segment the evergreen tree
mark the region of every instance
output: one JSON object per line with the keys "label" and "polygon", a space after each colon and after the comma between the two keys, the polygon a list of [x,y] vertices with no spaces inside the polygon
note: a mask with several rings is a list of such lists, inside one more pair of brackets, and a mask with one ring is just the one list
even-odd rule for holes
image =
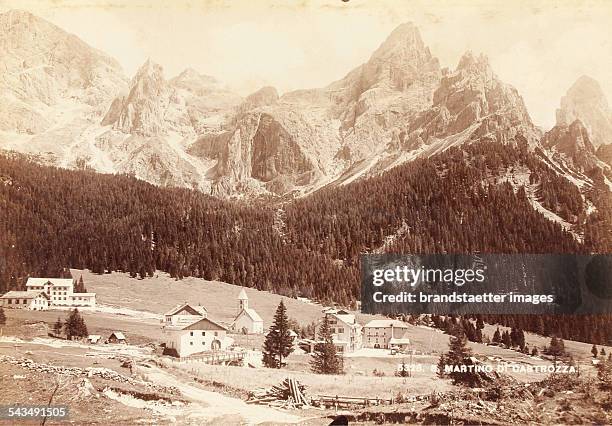
{"label": "evergreen tree", "polygon": [[501,343],[501,336],[499,328],[499,326],[494,333],[492,341],[497,344]]}
{"label": "evergreen tree", "polygon": [[595,344],[594,343],[591,349],[592,356],[595,358],[598,356],[598,350]]}
{"label": "evergreen tree", "polygon": [[531,355],[534,356],[538,356],[538,350],[536,346],[534,346],[531,352]]}
{"label": "evergreen tree", "polygon": [[510,335],[506,329],[502,334],[502,343],[507,347],[511,347],[511,339]]}
{"label": "evergreen tree", "polygon": [[600,382],[601,386],[604,390],[612,390],[612,361],[609,357],[608,359],[602,359],[597,366],[597,376]]}
{"label": "evergreen tree", "polygon": [[548,350],[548,354],[555,356],[561,356],[565,354],[564,343],[562,339],[556,339],[558,338],[554,335],[551,339]]}
{"label": "evergreen tree", "polygon": [[601,356],[604,357],[606,356],[606,352],[604,348],[602,346],[600,353]]}
{"label": "evergreen tree", "polygon": [[286,358],[294,350],[293,345],[293,341],[294,337],[290,334],[289,324],[289,320],[285,306],[282,300],[278,306],[274,317],[274,321],[267,334],[264,342],[263,355],[263,362],[266,367],[271,368],[281,368],[283,365],[283,358]]}
{"label": "evergreen tree", "polygon": [[342,355],[337,352],[336,347],[333,342],[331,329],[328,316],[326,314],[319,329],[318,338],[319,342],[315,346],[311,359],[311,370],[320,374],[341,374],[343,371],[343,360]]}
{"label": "evergreen tree", "polygon": [[76,307],[70,314],[68,318],[64,324],[64,330],[67,338],[71,340],[75,338],[80,338],[88,336],[88,331],[85,323],[83,319]]}
{"label": "evergreen tree", "polygon": [[402,377],[407,377],[410,375],[410,371],[408,366],[405,361],[405,359],[402,359],[402,362],[399,369],[396,373],[397,376]]}
{"label": "evergreen tree", "polygon": [[53,328],[54,332],[55,335],[57,336],[61,335],[62,330],[64,326],[62,321],[60,317],[59,316],[57,320],[55,323]]}
{"label": "evergreen tree", "polygon": [[2,325],[6,324],[6,317],[4,311],[2,307],[0,307],[0,325]]}
{"label": "evergreen tree", "polygon": [[[85,287],[84,282],[82,275],[81,275],[78,281],[75,286],[75,292],[82,293],[86,293],[87,291]],[[99,268],[102,269],[101,271],[93,271],[95,272],[102,273],[103,271],[103,268]]]}
{"label": "evergreen tree", "polygon": [[523,330],[519,328],[516,333],[516,343],[519,348],[523,349],[525,346],[526,345],[525,340],[525,335]]}
{"label": "evergreen tree", "polygon": [[439,360],[437,366],[437,376],[441,378],[442,378],[446,377],[445,368],[446,362],[446,358],[444,353],[442,353],[439,358]]}
{"label": "evergreen tree", "polygon": [[467,338],[461,330],[456,335],[449,338],[449,350],[444,360],[445,364],[452,367],[451,371],[448,375],[453,381],[456,384],[463,384],[474,385],[478,380],[478,375],[473,370],[459,371],[463,365],[464,366],[471,365],[470,357],[471,355],[471,351],[467,346]]}
{"label": "evergreen tree", "polygon": [[479,315],[476,322],[476,327],[479,331],[480,330],[484,329],[484,323],[482,317]]}

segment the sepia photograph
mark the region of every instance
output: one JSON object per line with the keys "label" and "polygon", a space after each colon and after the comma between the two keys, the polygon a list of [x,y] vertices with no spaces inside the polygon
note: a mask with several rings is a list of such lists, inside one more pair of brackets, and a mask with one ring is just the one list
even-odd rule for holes
{"label": "sepia photograph", "polygon": [[612,425],[612,105],[612,1],[599,0],[0,0],[0,425],[363,425],[386,424],[469,425]]}

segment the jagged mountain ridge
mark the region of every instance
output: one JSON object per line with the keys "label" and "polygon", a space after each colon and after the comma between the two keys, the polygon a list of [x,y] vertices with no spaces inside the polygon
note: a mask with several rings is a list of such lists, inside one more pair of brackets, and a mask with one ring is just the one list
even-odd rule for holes
{"label": "jagged mountain ridge", "polygon": [[[115,89],[99,91],[110,95],[95,102],[96,108],[87,107],[88,98],[82,94],[69,98],[76,106],[68,112],[69,119],[58,120],[49,128],[34,129],[26,135],[11,127],[0,134],[0,147],[42,155],[45,159],[65,167],[90,167],[99,171],[131,174],[158,185],[190,187],[221,196],[291,195],[306,194],[325,186],[341,185],[382,172],[405,162],[437,154],[451,147],[482,140],[503,143],[525,139],[532,149],[541,149],[560,174],[568,173],[568,167],[579,169],[574,174],[588,184],[587,168],[606,164],[591,159],[592,153],[581,145],[574,154],[589,160],[557,164],[560,147],[573,149],[570,142],[553,142],[561,134],[551,133],[544,144],[539,143],[543,135],[533,124],[518,91],[497,79],[486,58],[466,52],[453,72],[443,69],[424,43],[416,26],[408,23],[397,27],[367,61],[350,72],[343,78],[323,88],[293,91],[279,96],[274,87],[263,88],[244,99],[234,94],[213,78],[188,69],[174,78],[166,79],[162,67],[148,60],[129,83],[111,59],[81,61],[84,74],[100,76],[100,69],[113,71],[110,81]],[[24,12],[2,14],[2,22],[21,22],[19,42],[23,47],[10,53],[16,57],[37,41],[35,37],[27,37],[30,26],[22,22],[45,22]],[[97,58],[100,54],[79,40],[77,45],[78,57]],[[48,23],[55,40],[78,40]],[[103,77],[97,77],[87,83],[71,84],[71,90],[92,91],[89,85]],[[571,109],[586,123],[585,108]],[[35,103],[37,98],[24,92],[24,102]],[[598,96],[585,96],[598,102],[603,112],[605,104]],[[573,105],[583,105],[573,90]],[[2,24],[3,32],[10,32],[14,25]],[[67,116],[64,107],[58,115]]]}

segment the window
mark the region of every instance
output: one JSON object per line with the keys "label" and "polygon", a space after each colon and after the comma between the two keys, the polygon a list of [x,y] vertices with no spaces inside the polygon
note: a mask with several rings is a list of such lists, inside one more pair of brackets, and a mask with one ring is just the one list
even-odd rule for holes
{"label": "window", "polygon": [[214,333],[214,336],[218,336],[218,332],[216,330]]}
{"label": "window", "polygon": [[201,332],[202,336],[205,336],[205,331],[203,331]]}
{"label": "window", "polygon": [[191,340],[190,345],[193,345],[193,342]]}
{"label": "window", "polygon": [[194,334],[192,330],[190,333],[190,336],[193,336]]}

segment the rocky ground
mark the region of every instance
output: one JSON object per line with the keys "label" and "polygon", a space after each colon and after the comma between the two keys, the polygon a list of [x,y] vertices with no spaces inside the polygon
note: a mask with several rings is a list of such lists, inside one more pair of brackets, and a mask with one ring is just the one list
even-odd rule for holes
{"label": "rocky ground", "polygon": [[402,404],[345,414],[350,420],[367,424],[384,424],[397,423],[420,424],[452,424],[461,425],[472,424],[483,425],[536,424],[546,425],[553,424],[612,424],[612,393],[600,388],[595,379],[573,375],[556,375],[535,383],[521,384],[501,381],[487,388],[467,388],[444,393],[427,395]]}

